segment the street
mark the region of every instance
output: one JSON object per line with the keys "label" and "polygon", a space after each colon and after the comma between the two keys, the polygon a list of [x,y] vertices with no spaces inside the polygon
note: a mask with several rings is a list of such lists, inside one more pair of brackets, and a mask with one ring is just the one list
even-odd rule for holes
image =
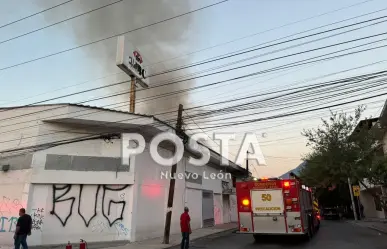
{"label": "street", "polygon": [[[335,249],[333,248],[342,249],[383,249],[387,248],[387,236],[366,228],[360,227],[344,222],[328,221],[324,221],[321,225],[320,229],[310,242],[304,242],[287,237],[265,237],[259,242],[255,242],[252,235],[242,235],[231,233],[220,237],[215,235],[213,236],[191,242],[190,248],[232,249],[245,249],[256,248],[265,249],[288,248],[300,249],[303,248],[326,249]],[[178,245],[172,249],[180,248]]]}

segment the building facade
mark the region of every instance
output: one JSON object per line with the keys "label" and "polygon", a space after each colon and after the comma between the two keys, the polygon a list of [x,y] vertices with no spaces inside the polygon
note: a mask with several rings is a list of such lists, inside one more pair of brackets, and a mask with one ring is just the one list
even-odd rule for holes
{"label": "building facade", "polygon": [[[69,241],[75,243],[82,239],[89,242],[126,241],[136,241],[163,236],[170,181],[169,173],[172,167],[158,165],[151,157],[149,150],[149,142],[154,135],[164,131],[173,133],[174,129],[153,117],[78,105],[64,104],[17,108],[11,110],[3,110],[0,132],[2,134],[0,168],[0,245],[11,245],[19,210],[23,206],[33,218],[33,230],[29,241],[31,245],[51,245],[64,244]],[[192,229],[237,221],[236,202],[235,192],[233,188],[233,177],[245,174],[245,170],[231,162],[229,166],[220,166],[221,156],[211,150],[211,161],[202,167],[190,165],[188,158],[195,153],[186,149],[182,159],[178,162],[172,214],[171,233],[180,233],[180,215],[186,205],[190,208],[191,222]],[[122,141],[119,134],[137,132],[143,135],[146,141],[144,152],[131,158],[128,165],[122,165]],[[159,153],[165,158],[172,157],[172,149],[168,146],[159,147]]]}
{"label": "building facade", "polygon": [[[382,195],[386,196],[386,189],[381,186],[377,185],[377,186],[370,184],[366,179],[364,182],[366,186],[360,186],[361,191],[360,194],[360,201],[364,208],[364,216],[367,218],[379,218],[383,219],[387,218],[387,210],[384,210],[380,202],[379,198],[375,198],[375,194]],[[387,100],[379,117],[377,124],[382,129],[384,133],[383,138],[383,152],[386,157],[387,155]],[[375,125],[376,123],[372,124]]]}

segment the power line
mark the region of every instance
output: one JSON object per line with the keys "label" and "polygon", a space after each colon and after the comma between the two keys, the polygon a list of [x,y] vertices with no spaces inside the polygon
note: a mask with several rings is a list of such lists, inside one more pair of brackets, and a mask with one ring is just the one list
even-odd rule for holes
{"label": "power line", "polygon": [[[43,134],[37,136],[41,136],[51,135],[56,133],[58,132],[52,132],[54,133]],[[4,143],[5,142],[15,141],[13,140],[9,140],[5,141],[1,141]],[[128,120],[128,119],[126,119],[124,120],[119,121],[119,122],[128,121]],[[202,129],[198,124],[197,126],[201,129]],[[91,113],[88,113],[84,115],[88,115]],[[133,120],[133,117],[132,119],[129,119],[130,120]],[[169,113],[171,112],[167,112],[165,113]],[[137,117],[135,118],[134,119],[139,118]],[[143,117],[142,115],[140,118]],[[24,129],[27,127],[22,128]],[[369,88],[368,86],[367,90]],[[16,124],[11,124],[14,125]],[[229,125],[231,124],[226,124]],[[70,131],[72,130],[67,130]],[[60,131],[63,132],[65,131]],[[35,137],[36,137],[36,136],[32,136]],[[27,137],[30,138],[32,137]],[[17,138],[16,140],[18,140]],[[192,120],[192,117],[191,118]]]}
{"label": "power line", "polygon": [[[104,88],[109,87],[120,84],[126,83],[129,81],[125,81],[118,83],[114,84],[110,84],[102,87],[94,88],[71,94],[69,94],[62,96],[46,100],[40,101],[30,104],[31,105],[39,104],[42,103],[61,98],[67,97],[78,94],[84,93],[90,91],[98,90]],[[378,17],[380,18],[376,18],[358,23],[341,27],[334,29],[333,30],[341,29],[342,28],[360,24],[363,23],[383,18],[385,17]],[[213,74],[206,74],[208,75],[199,76],[199,78],[208,76]],[[182,80],[185,81],[193,79],[197,79],[195,78],[192,78],[188,79]],[[370,37],[364,37],[364,39],[372,38],[372,36]],[[268,62],[268,61],[264,61],[262,62],[258,62],[258,64],[261,63]],[[279,58],[275,58],[270,60],[268,60],[270,61],[278,59]],[[238,68],[234,68],[232,69],[228,69],[231,70],[240,69]],[[243,66],[243,67],[250,66],[252,64],[248,65]],[[221,72],[215,72],[217,73],[221,73],[225,71],[219,71]],[[287,55],[289,56],[293,56],[296,54],[291,54],[293,55]],[[320,48],[317,49],[324,49],[324,47]],[[321,33],[324,33],[329,31],[325,31]],[[312,52],[310,51],[303,51],[306,52]],[[157,85],[153,87],[158,87]],[[352,41],[347,41],[350,42],[354,42]],[[336,44],[339,45],[343,45],[341,44]],[[370,25],[374,25],[376,24],[372,24]],[[347,31],[345,32],[349,32],[351,31]],[[295,39],[299,39],[301,38],[297,38]],[[328,30],[331,31],[333,31],[332,30]],[[334,34],[337,35],[339,34]],[[324,37],[327,38],[329,37]],[[331,45],[334,46],[336,45]],[[160,84],[163,85],[165,84]]]}
{"label": "power line", "polygon": [[0,68],[0,71],[2,71],[22,65],[40,60],[44,59],[64,53],[78,49],[87,46],[101,42],[107,40],[126,34],[153,26],[175,19],[179,18],[183,16],[187,15],[206,9],[226,2],[230,0],[224,0],[219,2],[200,8],[175,16],[150,24],[137,28],[118,34],[104,38],[91,42],[64,50],[33,59],[2,68]]}
{"label": "power line", "polygon": [[[345,102],[346,103],[341,103],[334,105],[326,107],[322,107],[306,111],[301,112],[289,113],[289,114],[273,116],[268,118],[263,118],[266,119],[272,118],[270,119],[285,117],[283,116],[297,115],[303,113],[309,112],[317,110],[330,108],[336,106],[344,105],[346,104],[355,102],[380,96],[387,95],[387,93],[383,93],[383,94],[376,95],[369,97],[353,101]],[[11,149],[13,150],[0,151],[0,153],[8,152],[13,151],[17,151],[20,149]],[[122,122],[130,120],[133,120],[131,119],[124,119],[126,120],[115,121],[121,123]],[[0,144],[4,142],[0,141]],[[264,119],[260,119],[258,120],[262,120]],[[138,126],[142,126],[144,125],[140,125]],[[105,134],[109,134],[111,133],[107,133]],[[104,134],[100,134],[101,136]],[[44,135],[43,133],[42,135]],[[41,146],[40,144],[39,146]]]}
{"label": "power line", "polygon": [[387,95],[387,92],[384,93],[375,95],[355,100],[328,106],[320,107],[303,111],[294,112],[278,115],[266,117],[265,118],[253,119],[240,122],[236,122],[231,124],[228,124],[224,126],[220,126],[204,127],[204,129],[210,128],[227,127],[236,126],[242,124],[258,122],[266,120],[275,119],[289,116],[293,116],[318,110],[327,109],[334,107],[343,105],[353,103],[360,101],[378,97]]}
{"label": "power line", "polygon": [[[288,40],[256,48],[241,52],[233,53],[231,55],[227,55],[207,60],[189,65],[177,67],[173,69],[169,69],[158,73],[152,74],[149,77],[161,75],[167,73],[174,72],[179,70],[183,70],[191,67],[198,66],[209,63],[233,57],[247,53],[249,53],[260,50],[272,47],[295,41],[300,40],[327,33],[338,30],[343,29],[354,26],[382,19],[385,19],[387,16],[382,16],[380,17],[379,17],[363,21],[356,23],[343,26],[336,28],[307,35]],[[338,35],[364,28],[365,27],[361,27],[352,30],[322,38],[323,39],[330,38],[336,35]],[[379,24],[385,22],[386,20],[371,24],[370,25],[370,26]],[[257,57],[258,57],[262,55],[258,55]],[[300,44],[303,45],[305,44]],[[261,45],[256,45],[259,46]],[[252,46],[255,47],[257,46]]]}
{"label": "power line", "polygon": [[[347,93],[352,93],[357,92],[357,96],[365,94],[363,93],[359,93],[359,91],[372,89],[373,87],[384,86],[386,80],[383,81],[379,80],[373,83],[369,83],[365,86],[363,85],[367,79],[364,79],[357,82],[349,83],[342,85],[347,88],[346,85],[354,84],[355,88],[351,87],[349,91],[336,93],[343,86],[337,86],[333,85],[330,89],[319,89],[331,84],[322,85],[285,94],[265,99],[242,104],[237,106],[246,106],[260,102],[263,102],[267,104],[257,106],[253,106],[248,109],[277,106],[274,101],[281,101],[281,105],[286,107],[279,108],[278,110],[299,106],[299,104],[289,106],[289,104],[298,103],[302,103],[304,104],[317,102],[316,101],[320,99],[310,98],[317,96],[313,92],[317,93],[322,90],[324,95],[323,96],[319,98],[325,100],[331,97],[339,97],[343,98]],[[273,110],[256,113],[250,113],[237,116],[222,118],[223,119],[212,120],[209,122],[215,122],[223,120],[228,120],[232,118],[236,118],[243,117],[249,115],[253,115],[262,114]],[[228,113],[224,111],[230,110],[230,107],[224,108],[216,111],[221,111],[220,116]],[[200,117],[208,115],[215,111],[209,111],[202,113],[196,115]],[[301,101],[291,102],[285,102],[288,100],[293,100],[298,97]],[[232,105],[233,110],[238,111],[244,110],[233,106]],[[308,92],[309,90],[313,90],[312,92],[302,95],[298,94],[304,92]],[[334,92],[336,94],[330,95],[325,95],[325,94],[330,92]],[[366,93],[371,93],[374,90],[380,90],[378,89],[374,89]],[[363,88],[356,88],[357,85]]]}
{"label": "power line", "polygon": [[22,18],[0,26],[0,29],[5,27],[16,23],[27,19],[32,17],[43,13],[58,7],[66,4],[73,1],[74,0],[70,0],[59,4],[43,10],[38,12]]}
{"label": "power line", "polygon": [[[17,39],[31,34],[45,29],[65,22],[79,17],[84,15],[89,14],[95,11],[100,10],[107,7],[111,6],[118,3],[122,2],[124,0],[120,0],[103,6],[89,11],[83,13],[63,20],[49,25],[44,27],[40,28],[34,30],[17,36],[1,41],[0,40],[0,44],[1,44]],[[1,68],[0,70],[2,70]]]}
{"label": "power line", "polygon": [[[254,36],[265,33],[271,31],[279,29],[312,19],[329,14],[342,10],[366,3],[375,0],[368,0],[356,4],[347,6],[342,8],[331,11],[318,15],[308,18],[300,20],[286,24],[273,28],[246,36],[236,39],[215,45],[213,46],[198,50],[179,56],[147,65],[148,67],[165,62],[173,60],[178,58],[185,57],[190,55],[208,50],[217,47],[235,42],[241,40]],[[261,44],[259,45],[263,45],[265,44],[297,35],[328,26],[347,21],[357,18],[377,13],[386,10],[387,8],[371,12],[350,18],[335,22],[304,31],[298,33],[283,37]],[[244,49],[236,51],[237,52],[245,50],[246,49]],[[231,54],[234,52],[231,52],[227,54]],[[212,57],[215,58],[217,57]]]}
{"label": "power line", "polygon": [[[142,91],[160,87],[179,83],[200,78],[206,77],[218,74],[235,70],[256,65],[293,56],[311,52],[320,50],[357,41],[371,38],[387,34],[386,32],[373,35],[359,38],[347,41],[329,45],[313,49],[291,54],[278,57],[245,65],[211,73],[190,78],[186,79],[169,82],[162,84],[157,85],[144,89],[140,89],[137,91]],[[103,86],[73,93],[53,98],[32,103],[25,106],[29,106],[39,104],[50,101],[56,100],[67,97],[87,92],[101,89],[129,82],[131,80],[126,80],[128,81],[124,81]],[[226,82],[230,80],[236,80],[256,75],[258,73],[249,74],[224,81],[217,82],[217,84]],[[114,94],[108,97],[114,97],[125,94],[130,92],[126,92],[124,93]],[[105,96],[101,98],[96,98],[92,100],[84,101],[82,102],[87,102],[94,101],[106,98]],[[384,39],[361,45],[360,46],[368,45],[377,42],[383,41]],[[365,50],[359,52],[362,52],[371,50],[373,49],[367,49]],[[336,51],[330,54],[336,53],[341,51]],[[324,56],[324,55],[315,57],[315,58]],[[376,48],[386,47],[382,46]],[[359,47],[358,45],[353,48]],[[310,59],[306,59],[305,62]],[[347,48],[343,50],[348,50]]]}
{"label": "power line", "polygon": [[[233,80],[241,79],[247,77],[248,77],[266,72],[270,71],[271,70],[267,70],[263,71],[260,71],[250,74],[234,78],[222,81],[220,81],[208,84],[205,86],[210,86],[212,85],[219,84]],[[1,119],[0,121],[2,121],[15,118],[29,115],[42,112],[56,110],[54,109],[62,108],[60,107],[55,107],[50,109],[44,110],[42,110],[26,114],[21,114],[23,115],[16,116],[9,118]],[[354,54],[352,53],[354,52],[346,54],[337,56],[335,56],[327,59],[337,58],[341,56],[345,56],[350,54]],[[122,93],[120,94],[116,94],[112,96],[112,95],[106,97],[100,98],[99,99],[107,98],[116,96],[124,94]],[[273,68],[276,69],[280,69],[285,67],[286,69],[285,65],[282,66]],[[7,108],[9,109],[5,109],[2,111],[12,110],[16,108]],[[371,49],[367,49],[368,50],[358,51],[356,52],[362,52],[370,50]],[[88,102],[90,101],[83,101],[77,104]],[[288,65],[293,65],[293,67],[295,63],[291,63]],[[306,60],[301,60],[304,61]],[[306,63],[301,63],[304,64]],[[92,99],[95,100],[97,99]]]}
{"label": "power line", "polygon": [[[261,32],[257,33],[237,39],[224,43],[193,52],[180,56],[172,58],[152,64],[146,66],[151,66],[157,64],[175,59],[206,50],[219,46],[234,42],[238,40],[244,39],[255,35],[264,33],[273,30],[287,26],[304,21],[317,17],[338,11],[369,2],[370,1],[365,1],[360,3],[352,5],[342,8],[338,9],[319,15],[310,18],[304,19],[288,24],[283,25],[279,27],[271,29]],[[304,31],[280,38],[278,38],[274,40],[250,47],[251,48],[262,45],[280,40],[300,34],[328,26],[351,20],[357,18],[380,12],[386,10],[387,8],[371,12],[350,18],[335,22]],[[90,82],[92,80],[80,83],[67,87],[54,90],[55,91],[62,90],[71,87],[86,83],[86,82]],[[37,95],[36,96],[44,95],[45,94],[49,93],[51,92],[48,92]],[[237,52],[243,51],[250,48],[248,48],[236,51]],[[225,54],[226,55],[232,54],[236,52],[234,52]],[[35,96],[29,96],[31,97],[25,98],[26,99],[30,98],[35,97]],[[122,73],[116,73],[112,75],[119,74],[124,74]],[[102,78],[106,77],[102,77],[97,79],[97,80]],[[212,57],[215,58],[220,57],[218,56],[216,57]],[[17,101],[25,100],[21,99]],[[372,1],[374,0],[369,0]],[[203,60],[206,61],[208,60]],[[193,64],[192,62],[191,65]]]}

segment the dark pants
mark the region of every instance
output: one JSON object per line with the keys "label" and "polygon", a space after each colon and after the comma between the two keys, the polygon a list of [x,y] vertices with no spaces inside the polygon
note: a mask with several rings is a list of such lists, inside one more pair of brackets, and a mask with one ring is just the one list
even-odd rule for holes
{"label": "dark pants", "polygon": [[15,249],[20,249],[20,246],[24,247],[22,248],[24,249],[28,249],[27,240],[27,236],[26,234],[24,235],[17,235],[17,236],[15,240]]}
{"label": "dark pants", "polygon": [[182,236],[181,249],[188,249],[189,247],[189,232],[182,232]]}

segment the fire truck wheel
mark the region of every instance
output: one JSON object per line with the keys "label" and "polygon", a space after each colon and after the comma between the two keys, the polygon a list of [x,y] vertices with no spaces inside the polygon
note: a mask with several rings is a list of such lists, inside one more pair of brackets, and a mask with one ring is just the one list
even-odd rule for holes
{"label": "fire truck wheel", "polygon": [[255,234],[253,236],[255,241],[258,242],[259,240],[259,235]]}
{"label": "fire truck wheel", "polygon": [[305,235],[305,240],[307,241],[311,240],[314,234],[313,233],[313,224],[309,218],[308,221],[308,229],[306,234]]}

